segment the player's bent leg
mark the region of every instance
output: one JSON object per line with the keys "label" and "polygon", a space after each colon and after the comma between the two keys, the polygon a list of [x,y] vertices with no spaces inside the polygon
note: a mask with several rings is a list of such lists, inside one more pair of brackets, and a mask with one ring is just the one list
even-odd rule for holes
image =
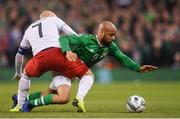
{"label": "player's bent leg", "polygon": [[77,95],[75,99],[74,99],[72,104],[76,107],[78,112],[86,112],[86,110],[84,106],[84,101],[83,103],[84,97],[85,97],[92,86],[94,81],[94,76],[92,72],[90,71],[92,70],[88,70],[82,77],[79,83],[79,85]]}
{"label": "player's bent leg", "polygon": [[[41,96],[45,96],[49,94],[57,94],[56,91],[57,90],[52,90],[48,89],[47,91],[38,91],[33,93],[29,93],[27,96],[27,99],[28,101],[37,99],[41,97]],[[33,74],[34,75],[38,75],[34,73],[29,73],[32,75]]]}
{"label": "player's bent leg", "polygon": [[68,102],[69,102],[70,95],[71,81],[68,79],[62,76],[58,77],[53,77],[53,81],[54,82],[50,83],[54,85],[50,85],[50,89],[52,88],[51,86],[55,86],[54,88],[56,89],[58,93],[56,94],[49,94],[45,96],[41,96],[40,98],[33,100],[28,101],[23,105],[22,110],[24,112],[29,112],[35,107],[46,105],[53,104],[64,104]]}

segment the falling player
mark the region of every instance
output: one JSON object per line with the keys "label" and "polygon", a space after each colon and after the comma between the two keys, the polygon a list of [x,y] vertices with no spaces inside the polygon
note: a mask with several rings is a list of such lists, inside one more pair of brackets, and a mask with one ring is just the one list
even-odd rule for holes
{"label": "falling player", "polygon": [[[117,31],[115,25],[109,21],[105,21],[100,24],[97,35],[89,34],[83,34],[78,36],[74,35],[64,36],[60,37],[59,41],[61,46],[62,51],[66,54],[67,59],[70,61],[76,61],[76,56],[75,58],[73,53],[74,51],[89,68],[104,58],[108,54],[112,55],[121,63],[126,67],[132,70],[139,72],[147,72],[152,71],[156,69],[156,67],[149,65],[145,65],[141,66],[122,53],[118,47],[113,41],[115,37]],[[83,101],[84,98],[88,92],[88,91],[92,85],[94,80],[89,80],[93,79],[93,75],[89,75],[89,79],[88,80],[82,80],[84,81],[83,85],[85,86],[77,91],[81,90],[81,95],[77,95],[73,102],[73,105],[78,107],[79,111],[86,112]],[[47,104],[42,104],[41,96],[38,97],[33,99],[34,98],[29,99],[23,106],[23,110],[29,112],[27,111],[31,111],[32,108],[39,106],[45,105]],[[50,92],[56,92],[56,86],[54,86],[52,81],[50,88]],[[30,94],[29,97],[33,97],[34,94]],[[72,53],[68,53],[68,55],[67,52],[71,52]],[[39,100],[39,104],[37,103]],[[50,104],[53,104],[53,100],[52,103]]]}

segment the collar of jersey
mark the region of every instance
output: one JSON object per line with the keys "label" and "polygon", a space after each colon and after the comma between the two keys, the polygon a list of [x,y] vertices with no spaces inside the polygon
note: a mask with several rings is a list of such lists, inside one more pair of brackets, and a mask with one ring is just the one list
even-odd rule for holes
{"label": "collar of jersey", "polygon": [[98,38],[96,34],[96,39],[100,47],[103,47],[100,43]]}

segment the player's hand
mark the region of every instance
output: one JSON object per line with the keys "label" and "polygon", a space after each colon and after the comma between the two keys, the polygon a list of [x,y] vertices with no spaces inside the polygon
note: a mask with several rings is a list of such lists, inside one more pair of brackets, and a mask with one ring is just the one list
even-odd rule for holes
{"label": "player's hand", "polygon": [[140,72],[142,72],[143,73],[152,71],[157,69],[157,67],[150,65],[143,65],[142,67],[141,65]]}
{"label": "player's hand", "polygon": [[21,76],[16,74],[15,74],[12,79],[13,80],[20,80]]}
{"label": "player's hand", "polygon": [[70,61],[76,61],[77,57],[76,53],[74,53],[71,51],[67,51],[66,54],[66,58]]}

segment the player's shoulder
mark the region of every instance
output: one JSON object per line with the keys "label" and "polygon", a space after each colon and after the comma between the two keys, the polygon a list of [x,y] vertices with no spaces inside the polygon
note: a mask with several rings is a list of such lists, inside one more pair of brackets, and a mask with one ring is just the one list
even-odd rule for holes
{"label": "player's shoulder", "polygon": [[95,37],[95,35],[93,34],[78,34],[78,37],[89,38],[91,39]]}
{"label": "player's shoulder", "polygon": [[95,44],[97,42],[96,37],[96,35],[92,34],[82,34],[80,38],[82,42],[84,42],[86,44]]}

